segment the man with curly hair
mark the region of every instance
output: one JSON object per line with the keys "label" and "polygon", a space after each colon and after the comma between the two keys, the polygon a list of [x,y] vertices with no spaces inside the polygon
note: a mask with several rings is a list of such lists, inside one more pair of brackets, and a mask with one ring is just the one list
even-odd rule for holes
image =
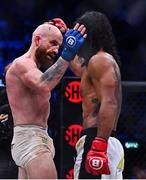
{"label": "man with curly hair", "polygon": [[80,49],[76,57],[72,63],[71,61],[71,68],[75,74],[81,77],[81,82],[80,89],[82,98],[83,120],[83,130],[81,136],[76,145],[77,156],[74,167],[74,178],[77,179],[87,179],[85,178],[92,179],[102,178],[111,179],[122,179],[122,174],[124,163],[124,153],[123,148],[119,140],[114,137],[121,108],[122,97],[121,84],[121,80],[119,66],[119,59],[116,48],[111,26],[107,17],[103,14],[99,12],[95,11],[90,11],[92,12],[87,12],[77,19],[76,22],[83,24],[86,28],[87,37],[84,44]]}

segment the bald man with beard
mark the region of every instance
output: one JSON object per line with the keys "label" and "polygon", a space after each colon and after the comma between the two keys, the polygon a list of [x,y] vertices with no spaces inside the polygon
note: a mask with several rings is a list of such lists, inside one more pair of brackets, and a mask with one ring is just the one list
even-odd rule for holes
{"label": "bald man with beard", "polygon": [[[25,54],[20,57],[16,58],[11,65],[6,74],[6,84],[9,103],[11,108],[14,121],[14,133],[12,142],[11,146],[12,156],[15,162],[19,168],[18,178],[23,179],[28,179],[26,178],[35,179],[37,178],[42,179],[56,179],[57,175],[56,168],[53,159],[55,152],[54,148],[53,141],[47,134],[47,123],[50,112],[50,105],[49,100],[51,96],[51,90],[55,87],[62,77],[70,62],[75,56],[78,50],[83,43],[86,36],[85,31],[85,27],[82,25],[76,24],[74,28],[70,30],[65,33],[62,53],[58,60],[53,65],[53,61],[63,41],[63,37],[60,29],[56,26],[48,23],[44,23],[36,28],[33,33],[31,45],[29,49]],[[43,65],[48,66],[48,69],[43,73],[38,69]]]}

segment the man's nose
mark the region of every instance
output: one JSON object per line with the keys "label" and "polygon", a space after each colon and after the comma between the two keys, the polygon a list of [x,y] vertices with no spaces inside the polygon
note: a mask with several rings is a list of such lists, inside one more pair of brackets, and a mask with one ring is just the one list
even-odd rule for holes
{"label": "man's nose", "polygon": [[53,50],[55,53],[56,54],[57,54],[59,50],[59,46],[55,46]]}

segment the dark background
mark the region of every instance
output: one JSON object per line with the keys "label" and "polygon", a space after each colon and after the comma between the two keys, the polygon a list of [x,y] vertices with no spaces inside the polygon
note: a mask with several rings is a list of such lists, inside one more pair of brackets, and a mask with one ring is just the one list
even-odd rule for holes
{"label": "dark background", "polygon": [[140,0],[98,0],[80,0],[79,2],[76,0],[55,0],[51,1],[45,0],[31,0],[27,1],[21,0],[2,0],[0,7],[0,76],[3,72],[4,66],[13,61],[13,59],[22,54],[27,50],[30,44],[31,39],[31,35],[35,27],[44,22],[52,18],[57,17],[63,18],[63,20],[67,23],[68,27],[73,27],[73,23],[79,15],[88,10],[97,10],[102,12],[106,14],[111,22],[116,39],[120,57],[122,65],[121,70],[122,76],[122,80],[130,80],[134,81],[146,79],[145,67],[146,61],[146,55],[145,51],[146,47],[146,37],[145,33],[146,25],[146,0]]}
{"label": "dark background", "polygon": [[[0,79],[2,78],[4,71],[4,67],[11,62],[17,57],[27,51],[30,45],[32,32],[38,25],[52,18],[59,17],[65,21],[69,28],[73,27],[73,24],[77,17],[86,11],[91,10],[97,10],[105,13],[111,22],[116,40],[121,62],[121,69],[122,81],[128,81],[137,82],[146,80],[146,0],[89,0],[91,1],[83,0],[78,1],[76,0],[55,0],[51,1],[45,0],[31,0],[27,1],[21,0],[2,0],[0,7]],[[125,90],[123,92],[123,103],[122,110],[118,126],[118,137],[121,141],[125,150],[126,164],[124,174],[124,178],[142,178],[146,179],[146,137],[146,121],[146,95],[144,90],[145,86],[136,92]],[[60,136],[62,130],[65,127],[62,121],[60,121],[60,114],[55,112],[60,112],[61,108],[61,84],[59,84],[52,93],[51,104],[51,114],[49,120],[49,133],[54,140],[56,151],[55,161],[60,177],[62,173],[60,169],[62,170],[61,163],[62,158],[59,150],[62,145],[62,136]],[[11,118],[10,121],[0,125],[0,178],[16,178],[17,174],[17,169],[14,163],[11,159],[10,153],[11,131]],[[6,95],[3,91],[3,83],[1,88],[0,105],[2,106],[9,103],[5,97]],[[9,107],[7,105],[0,113],[6,112],[11,117],[10,112],[8,111]],[[69,69],[64,76],[74,76]],[[128,143],[138,143],[138,148],[135,148],[134,144],[125,144]]]}

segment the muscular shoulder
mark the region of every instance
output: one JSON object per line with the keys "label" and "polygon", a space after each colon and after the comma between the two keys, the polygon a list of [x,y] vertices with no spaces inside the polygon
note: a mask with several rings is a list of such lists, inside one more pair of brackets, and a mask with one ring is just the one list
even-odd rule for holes
{"label": "muscular shoulder", "polygon": [[88,65],[88,71],[89,75],[96,77],[97,78],[101,78],[99,77],[103,75],[101,74],[105,74],[108,70],[112,68],[115,62],[114,61],[113,57],[107,53],[103,52],[100,52],[98,53],[91,58]]}
{"label": "muscular shoulder", "polygon": [[15,59],[13,62],[12,67],[12,71],[17,74],[25,73],[26,72],[34,68],[36,68],[36,64],[30,59],[26,58],[20,58],[22,57]]}

